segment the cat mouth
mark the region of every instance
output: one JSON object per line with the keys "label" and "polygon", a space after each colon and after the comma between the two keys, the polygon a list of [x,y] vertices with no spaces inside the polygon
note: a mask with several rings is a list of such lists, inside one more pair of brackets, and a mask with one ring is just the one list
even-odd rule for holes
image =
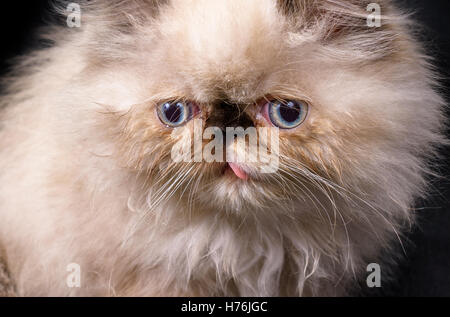
{"label": "cat mouth", "polygon": [[225,166],[224,174],[232,175],[234,178],[234,176],[242,180],[246,181],[249,179],[249,175],[239,164],[233,163],[229,162],[231,163],[228,163],[226,167]]}

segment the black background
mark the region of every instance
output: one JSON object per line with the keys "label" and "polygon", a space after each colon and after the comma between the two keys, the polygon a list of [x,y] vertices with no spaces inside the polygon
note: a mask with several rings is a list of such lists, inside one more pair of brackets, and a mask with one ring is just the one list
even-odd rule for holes
{"label": "black background", "polygon": [[[400,266],[395,283],[385,284],[382,289],[382,295],[398,296],[450,296],[450,199],[450,171],[448,159],[450,155],[449,149],[444,149],[442,153],[443,158],[441,162],[442,166],[440,170],[442,178],[432,180],[436,189],[428,199],[417,203],[417,208],[421,209],[419,226],[409,237],[412,243],[408,245],[406,259]],[[9,67],[9,59],[30,50],[38,44],[36,28],[50,20],[49,12],[50,6],[47,0],[31,1],[3,1],[0,10],[0,74],[5,73]],[[443,92],[450,102],[450,0],[400,0],[401,6],[413,12],[416,20],[422,23],[424,27],[422,31],[424,42],[429,54],[435,57],[436,63],[443,78]]]}

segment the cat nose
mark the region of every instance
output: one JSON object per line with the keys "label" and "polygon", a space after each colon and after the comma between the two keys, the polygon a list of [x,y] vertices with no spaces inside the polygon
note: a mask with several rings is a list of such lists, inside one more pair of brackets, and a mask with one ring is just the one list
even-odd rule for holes
{"label": "cat nose", "polygon": [[223,131],[228,127],[241,127],[245,129],[249,127],[253,127],[254,123],[250,116],[244,111],[247,105],[242,105],[230,103],[225,101],[221,101],[217,106],[217,111],[220,115],[222,124],[221,127]]}
{"label": "cat nose", "polygon": [[[235,117],[230,119],[225,125],[225,129],[227,127],[241,127],[245,129],[255,126],[253,121],[247,114],[243,113],[237,113]],[[227,118],[224,119],[227,120]]]}

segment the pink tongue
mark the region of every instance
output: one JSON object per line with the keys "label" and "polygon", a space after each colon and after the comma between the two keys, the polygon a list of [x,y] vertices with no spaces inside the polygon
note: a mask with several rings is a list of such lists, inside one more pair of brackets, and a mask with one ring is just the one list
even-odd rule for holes
{"label": "pink tongue", "polygon": [[249,177],[247,173],[240,168],[237,164],[233,163],[228,163],[230,167],[233,171],[237,177],[243,180],[248,180]]}

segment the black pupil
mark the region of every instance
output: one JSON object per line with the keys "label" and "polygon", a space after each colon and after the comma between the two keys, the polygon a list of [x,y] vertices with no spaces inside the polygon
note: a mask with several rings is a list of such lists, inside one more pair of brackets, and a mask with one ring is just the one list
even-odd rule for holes
{"label": "black pupil", "polygon": [[179,103],[166,103],[163,107],[163,111],[168,121],[172,123],[178,123],[181,119],[183,114],[183,110],[184,108],[182,104],[178,102]]}
{"label": "black pupil", "polygon": [[285,104],[281,104],[280,106],[279,113],[282,119],[289,123],[292,123],[298,120],[301,112],[301,107],[299,106],[301,105],[296,102],[288,102]]}

